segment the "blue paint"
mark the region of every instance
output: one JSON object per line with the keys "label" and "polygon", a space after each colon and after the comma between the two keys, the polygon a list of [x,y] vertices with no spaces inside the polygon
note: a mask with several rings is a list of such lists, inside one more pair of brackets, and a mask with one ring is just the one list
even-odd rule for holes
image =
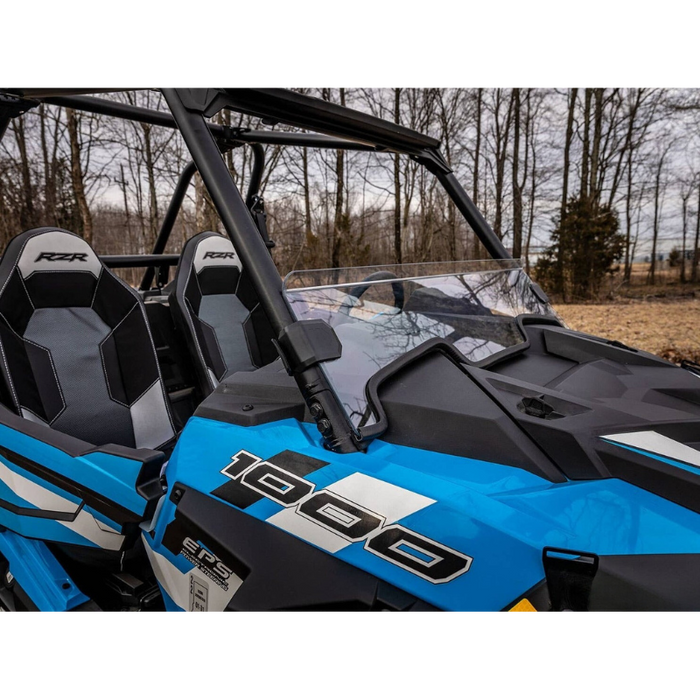
{"label": "blue paint", "polygon": [[[304,478],[323,488],[357,471],[432,498],[437,502],[399,521],[405,527],[474,558],[469,571],[449,582],[435,585],[371,553],[360,543],[351,544],[332,555],[400,587],[437,606],[448,609],[499,610],[544,578],[541,549],[547,546],[606,554],[700,553],[700,515],[629,484],[615,479],[554,484],[536,475],[514,467],[374,441],[366,453],[338,454],[325,451],[311,426],[288,420],[247,428],[196,417],[189,420],[166,471],[169,485],[177,481],[207,494],[228,481],[221,471],[242,448],[266,460],[287,449],[329,463]],[[284,508],[264,497],[245,510],[253,517],[264,521]],[[166,554],[158,544],[167,524],[175,515],[172,507],[159,517],[156,550]]]}
{"label": "blue paint", "polygon": [[[139,461],[95,451],[78,457],[74,457],[50,445],[9,427],[0,425],[0,443],[28,459],[97,493],[103,494],[110,500],[138,515],[145,512],[146,500],[137,493],[135,485],[143,463]],[[26,515],[18,515],[0,507],[0,525],[26,537],[49,541],[93,547],[99,546],[69,529],[63,522]],[[82,503],[79,497],[3,458],[2,463],[18,475],[78,506]],[[36,506],[15,494],[9,486],[0,481],[0,498],[19,507],[37,510]],[[122,527],[93,508],[84,506],[85,510],[101,522],[120,533]]]}
{"label": "blue paint", "polygon": [[[142,513],[146,505],[145,500],[135,491],[135,483],[142,464],[138,461],[95,451],[79,457],[74,457],[46,443],[6,426],[0,425],[0,443],[31,460],[96,492],[108,494],[111,500],[136,513]],[[3,458],[3,462],[13,470],[18,470],[17,466]]]}
{"label": "blue paint", "polygon": [[27,539],[9,531],[0,532],[0,552],[9,561],[9,571],[40,611],[65,611],[70,610],[90,600],[78,588],[43,542]]}

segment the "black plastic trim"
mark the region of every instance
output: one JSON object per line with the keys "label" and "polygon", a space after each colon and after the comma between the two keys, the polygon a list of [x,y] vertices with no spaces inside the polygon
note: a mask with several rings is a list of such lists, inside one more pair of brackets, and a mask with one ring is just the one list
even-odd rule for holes
{"label": "black plastic trim", "polygon": [[431,605],[410,594],[390,586],[386,582],[238,509],[177,482],[172,490],[180,492],[174,521],[167,526],[175,530],[168,537],[170,547],[177,549],[180,536],[185,534],[199,540],[244,580],[227,609],[252,611],[271,610],[370,610],[377,609],[438,610]]}
{"label": "black plastic trim", "polygon": [[387,417],[378,395],[381,385],[392,376],[431,353],[438,352],[444,355],[458,366],[464,365],[485,369],[525,352],[531,345],[525,328],[529,325],[545,324],[563,327],[559,320],[553,317],[533,314],[523,314],[515,318],[523,337],[523,342],[499,352],[479,362],[473,363],[451,343],[447,340],[438,338],[430,339],[388,364],[370,377],[365,387],[365,395],[369,406],[376,419],[374,424],[366,428],[360,428],[361,443],[366,443],[382,435],[389,427]]}
{"label": "black plastic trim", "polygon": [[70,513],[30,508],[19,506],[0,498],[0,507],[16,515],[30,517],[54,520],[64,522],[74,522],[83,506],[82,502],[74,513]]}
{"label": "black plastic trim", "polygon": [[456,365],[468,364],[467,358],[449,342],[440,338],[434,338],[426,341],[382,368],[369,379],[365,387],[365,393],[368,404],[376,419],[374,424],[366,428],[359,428],[361,442],[366,443],[382,435],[387,430],[389,426],[387,417],[378,394],[380,386],[388,379],[405,368],[430,354],[437,353],[444,355]]}
{"label": "black plastic trim", "polygon": [[289,373],[294,374],[300,373],[322,362],[335,360],[341,357],[342,351],[342,346],[334,330],[322,319],[297,321],[287,326],[280,332],[277,341],[280,351],[280,355]]}

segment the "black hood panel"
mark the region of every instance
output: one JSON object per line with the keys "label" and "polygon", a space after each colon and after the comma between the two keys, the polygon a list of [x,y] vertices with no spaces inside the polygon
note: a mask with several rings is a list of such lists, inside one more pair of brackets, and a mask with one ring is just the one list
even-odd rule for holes
{"label": "black hood panel", "polygon": [[550,480],[619,478],[700,513],[700,471],[664,458],[664,453],[652,454],[611,443],[605,436],[642,432],[654,433],[700,451],[700,377],[653,355],[556,326],[535,323],[523,326],[528,342],[526,347],[481,367],[458,362],[439,352],[425,355],[401,369],[382,384],[379,397],[390,425],[383,438],[390,442],[524,468]]}

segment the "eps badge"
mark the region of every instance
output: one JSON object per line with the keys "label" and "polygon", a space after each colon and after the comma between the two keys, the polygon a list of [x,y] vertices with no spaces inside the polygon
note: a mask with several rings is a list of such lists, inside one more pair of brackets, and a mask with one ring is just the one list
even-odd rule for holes
{"label": "eps badge", "polygon": [[186,537],[183,541],[181,553],[184,557],[198,568],[202,573],[213,581],[226,592],[229,587],[228,580],[233,573],[231,569],[227,566],[216,556],[190,537]]}
{"label": "eps badge", "polygon": [[[299,516],[341,537],[349,543],[361,543],[366,551],[434,584],[449,582],[467,572],[471,565],[473,558],[413,531],[395,522],[389,522],[385,514],[333,492],[333,484],[317,490],[315,483],[244,450],[239,450],[221,472],[228,478],[294,512]],[[385,486],[416,496],[413,492],[391,486],[386,482],[380,482]]]}

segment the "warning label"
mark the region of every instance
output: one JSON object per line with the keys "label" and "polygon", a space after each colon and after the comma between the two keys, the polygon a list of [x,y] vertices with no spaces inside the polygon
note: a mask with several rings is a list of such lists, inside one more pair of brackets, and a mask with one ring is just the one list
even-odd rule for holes
{"label": "warning label", "polygon": [[208,611],[208,585],[203,581],[190,574],[190,596],[189,594],[190,603],[189,610],[193,612],[204,612]]}

